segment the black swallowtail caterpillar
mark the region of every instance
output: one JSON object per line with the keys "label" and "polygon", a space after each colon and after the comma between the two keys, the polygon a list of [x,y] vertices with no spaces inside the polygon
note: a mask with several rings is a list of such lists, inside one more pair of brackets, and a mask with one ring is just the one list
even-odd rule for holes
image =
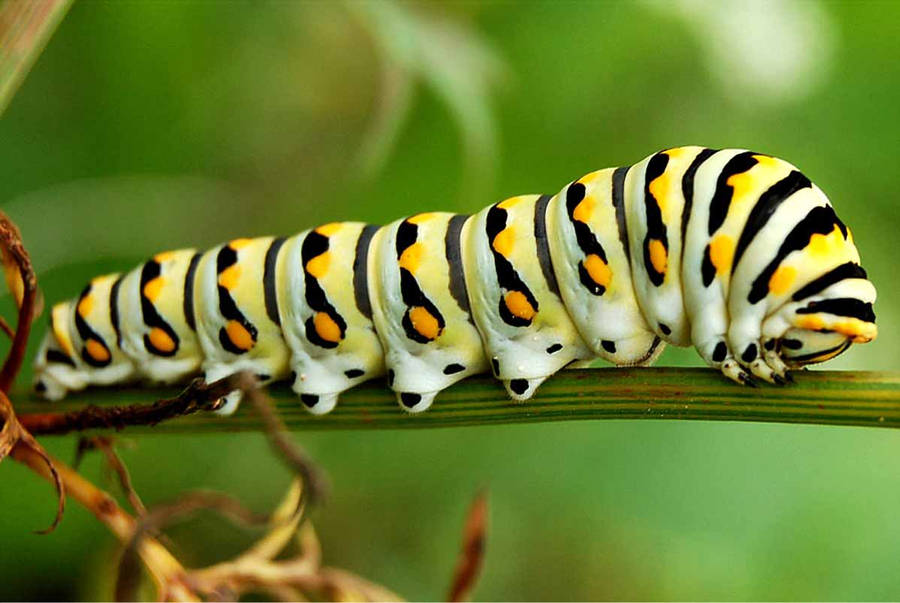
{"label": "black swallowtail caterpillar", "polygon": [[[93,278],[77,299],[57,304],[35,363],[35,387],[51,400],[83,387],[139,380],[174,383],[202,370],[208,382],[247,369],[265,382],[289,379],[304,405],[316,415],[333,409],[341,392],[383,374],[404,409],[415,412],[428,408],[438,392],[464,377],[492,370],[514,400],[527,400],[546,378],[569,364],[601,357],[617,365],[646,365],[657,357],[665,343],[695,347],[704,361],[740,384],[759,379],[782,384],[789,368],[827,360],[877,336],[873,308],[876,292],[861,265],[849,228],[837,217],[824,193],[789,163],[764,154],[688,146],[661,151],[632,166],[596,171],[570,183],[559,194],[515,196],[469,216],[438,212],[417,214],[382,227],[353,222],[330,223],[288,238],[237,239],[202,253],[191,249],[160,253],[130,272]],[[239,400],[235,392],[222,411],[233,412]]]}

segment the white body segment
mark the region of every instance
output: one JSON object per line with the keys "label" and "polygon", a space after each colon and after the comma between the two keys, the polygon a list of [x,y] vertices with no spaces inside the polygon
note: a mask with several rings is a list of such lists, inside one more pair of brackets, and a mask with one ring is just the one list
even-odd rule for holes
{"label": "white body segment", "polygon": [[356,293],[356,288],[346,286],[367,273],[366,257],[359,257],[360,240],[366,248],[375,230],[361,223],[346,222],[326,225],[290,238],[284,243],[277,260],[277,297],[283,335],[291,351],[290,367],[293,373],[293,389],[312,414],[324,414],[334,408],[340,393],[364,381],[385,374],[381,344],[371,322],[371,308],[367,295],[361,298]]}
{"label": "white body segment", "polygon": [[385,361],[388,372],[388,385],[397,393],[400,404],[412,412],[426,411],[439,391],[466,377],[486,371],[487,367],[479,333],[470,317],[461,256],[460,232],[467,217],[435,212],[399,220],[381,229],[373,242],[369,261],[370,285],[374,322],[386,354]]}
{"label": "white body segment", "polygon": [[[464,264],[473,317],[482,337],[496,377],[501,380],[512,398],[518,400],[528,399],[545,379],[574,360],[593,357],[578,332],[558,294],[550,289],[555,286],[555,278],[548,275],[549,251],[543,261],[535,233],[535,213],[540,197],[535,195],[515,197],[481,211],[470,219],[463,228]],[[545,202],[538,206],[542,213],[546,207]]]}

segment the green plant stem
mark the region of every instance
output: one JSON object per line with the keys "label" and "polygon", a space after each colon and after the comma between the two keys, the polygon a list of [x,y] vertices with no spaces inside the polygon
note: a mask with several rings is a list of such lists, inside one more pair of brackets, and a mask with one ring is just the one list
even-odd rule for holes
{"label": "green plant stem", "polygon": [[54,31],[68,10],[72,0],[5,0],[0,5],[0,114],[2,114]]}
{"label": "green plant stem", "polygon": [[[487,377],[468,379],[442,393],[429,411],[412,416],[399,408],[392,393],[376,381],[345,393],[333,413],[319,417],[308,415],[297,397],[284,385],[273,386],[269,391],[277,412],[290,430],[419,428],[590,419],[684,419],[900,427],[900,372],[796,371],[796,382],[782,387],[765,385],[755,388],[728,383],[715,370],[703,369],[645,368],[624,369],[564,370],[543,384],[534,398],[525,404],[512,403],[498,383]],[[15,403],[17,414],[72,411],[90,404],[101,406],[151,402],[177,393],[171,389],[94,389],[76,394],[57,404],[21,397]],[[179,418],[153,426],[128,426],[128,432],[198,433],[260,430],[262,421],[247,403],[235,415],[223,418],[207,412]]]}

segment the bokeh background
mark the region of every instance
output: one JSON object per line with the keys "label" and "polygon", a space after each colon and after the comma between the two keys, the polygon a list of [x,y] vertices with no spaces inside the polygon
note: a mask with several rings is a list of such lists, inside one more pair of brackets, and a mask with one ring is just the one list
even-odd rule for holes
{"label": "bokeh background", "polygon": [[[382,221],[429,208],[471,212],[510,194],[553,191],[593,169],[631,163],[661,148],[686,144],[745,147],[789,158],[826,191],[853,232],[880,299],[876,306],[882,337],[839,358],[829,368],[898,370],[897,159],[900,154],[900,5],[886,2],[676,2],[395,3],[76,2],[0,122],[0,206],[21,226],[49,301],[72,295],[96,272],[125,269],[161,248],[211,244],[237,235],[288,234],[331,219]],[[815,426],[611,421],[370,433],[343,432],[295,434],[331,476],[332,496],[314,515],[329,563],[354,570],[413,599],[441,598],[449,585],[466,508],[479,487],[489,487],[492,510],[486,561],[476,599],[897,599],[900,595],[900,434],[885,430]],[[34,535],[51,518],[55,499],[47,485],[9,460],[0,469],[0,599],[106,599],[117,545],[103,527],[73,502],[55,534]],[[212,436],[134,436],[124,454],[138,490],[151,505],[194,487],[227,490],[261,511],[276,503],[290,478],[257,434]],[[191,565],[224,559],[251,537],[214,518],[203,517],[171,531],[177,552]],[[697,365],[694,351],[669,349],[661,363]],[[51,452],[71,460],[75,439],[47,439]],[[90,478],[103,481],[99,458],[89,458],[83,468]]]}

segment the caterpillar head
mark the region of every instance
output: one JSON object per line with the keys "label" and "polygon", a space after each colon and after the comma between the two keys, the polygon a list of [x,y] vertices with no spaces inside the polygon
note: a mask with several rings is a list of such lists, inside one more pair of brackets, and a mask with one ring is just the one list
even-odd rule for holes
{"label": "caterpillar head", "polygon": [[790,325],[778,342],[781,357],[788,366],[794,367],[826,361],[844,352],[854,343],[866,343],[875,339],[877,335],[873,306],[876,296],[875,288],[867,278],[864,270],[857,265],[849,263],[830,272],[847,277],[836,281],[813,295],[805,296],[803,290],[794,295],[794,301],[786,305],[782,312]]}

